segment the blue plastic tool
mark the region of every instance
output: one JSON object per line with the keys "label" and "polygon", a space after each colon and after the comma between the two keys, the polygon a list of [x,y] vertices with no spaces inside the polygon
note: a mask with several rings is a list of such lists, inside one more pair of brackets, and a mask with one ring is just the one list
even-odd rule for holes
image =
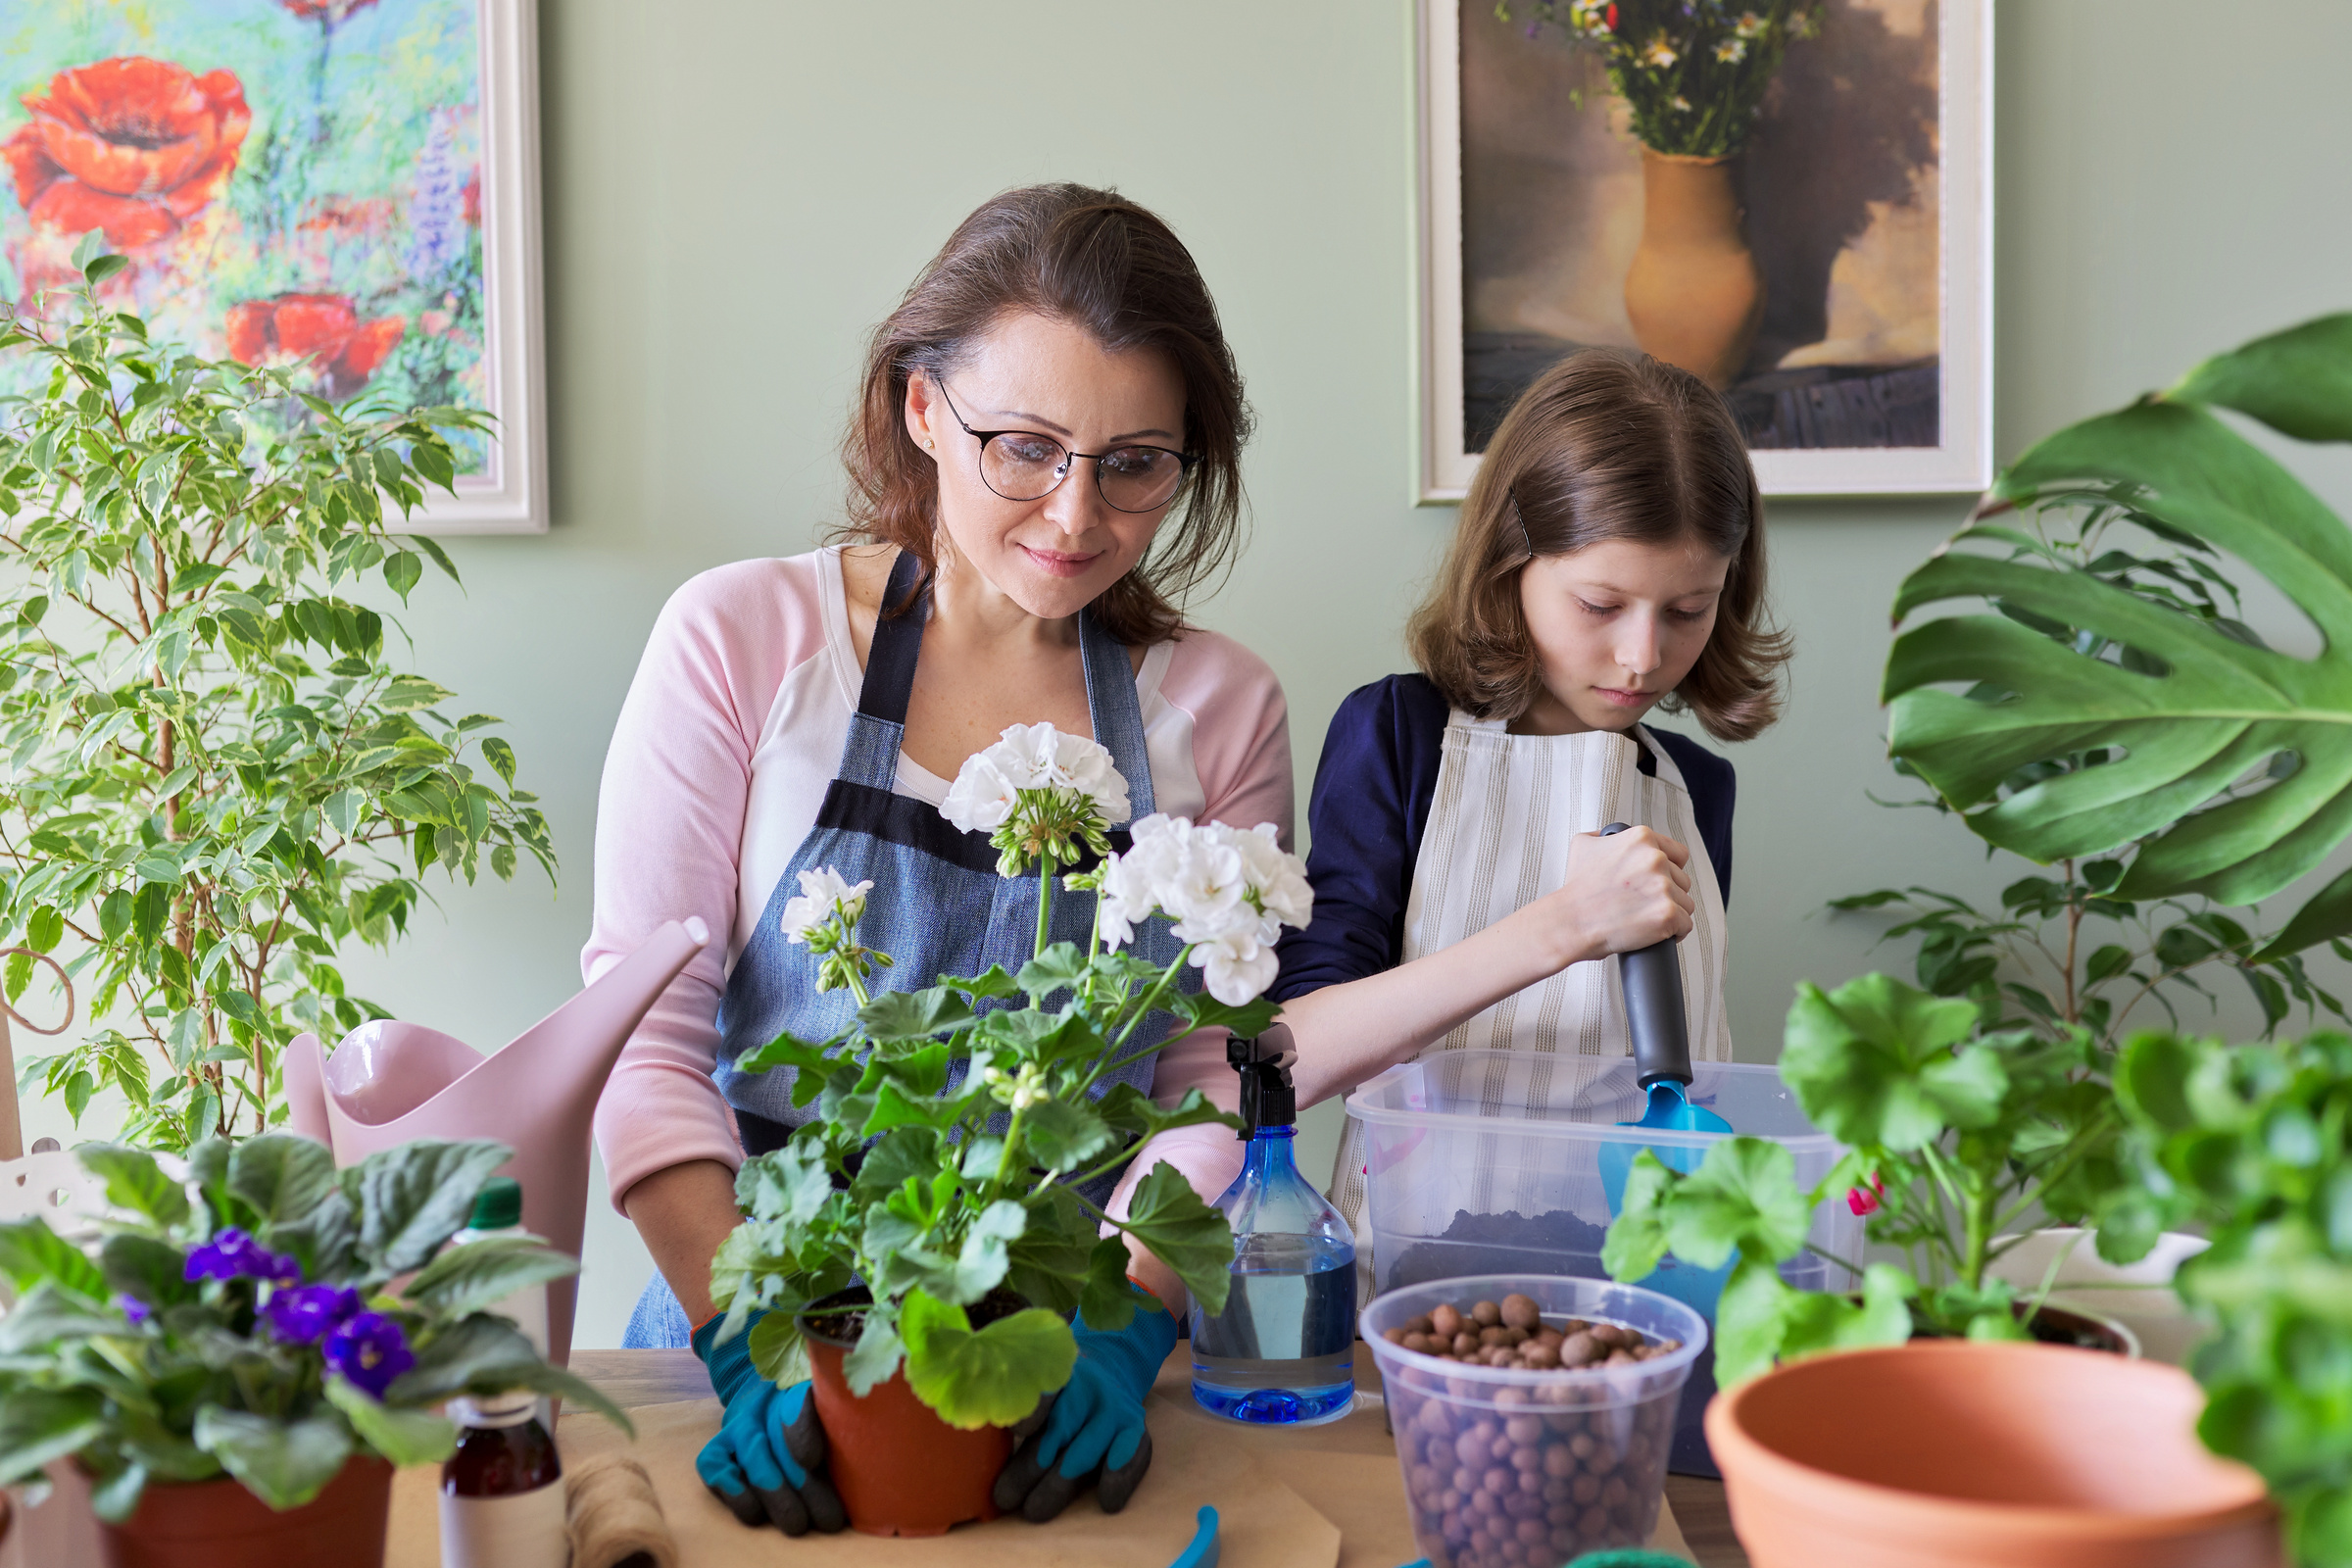
{"label": "blue plastic tool", "polygon": [[[1720,1115],[1689,1102],[1688,1091],[1692,1079],[1686,1007],[1676,944],[1671,940],[1620,956],[1621,975],[1638,1086],[1648,1096],[1644,1114],[1638,1120],[1617,1125],[1654,1129],[1727,1134],[1735,1130]],[[1599,1151],[1599,1167],[1612,1219],[1620,1208],[1625,1185],[1639,1147],[1628,1143],[1607,1143]],[[1652,1150],[1671,1169],[1693,1170],[1704,1152],[1696,1149]],[[1626,823],[1616,822],[1601,829],[1602,837],[1627,830]]]}
{"label": "blue plastic tool", "polygon": [[1221,1552],[1218,1537],[1219,1517],[1214,1507],[1204,1505],[1198,1510],[1198,1530],[1192,1542],[1172,1563],[1170,1568],[1218,1568]]}

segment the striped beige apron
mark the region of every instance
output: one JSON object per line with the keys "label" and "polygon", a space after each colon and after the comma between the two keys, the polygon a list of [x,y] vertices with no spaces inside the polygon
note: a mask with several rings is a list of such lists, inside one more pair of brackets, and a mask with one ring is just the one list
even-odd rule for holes
{"label": "striped beige apron", "polygon": [[[1452,946],[1564,885],[1571,839],[1617,821],[1646,826],[1689,847],[1695,906],[1694,929],[1679,947],[1693,1059],[1729,1061],[1733,1054],[1724,1004],[1726,919],[1721,894],[1681,772],[1663,747],[1649,740],[1655,775],[1640,772],[1642,745],[1624,733],[1601,731],[1560,736],[1513,736],[1501,721],[1481,721],[1455,710],[1444,734],[1441,767],[1415,868],[1406,916],[1405,963]],[[1576,963],[1474,1015],[1425,1051],[1500,1050],[1527,1054],[1527,1072],[1547,1078],[1556,1067],[1587,1080],[1631,1051],[1617,957]],[[1365,1227],[1366,1133],[1351,1115],[1341,1140],[1330,1196],[1358,1237],[1358,1271],[1371,1266],[1369,1233]],[[1488,1087],[1490,1096],[1542,1094],[1546,1086],[1514,1070]],[[1509,1194],[1493,1194],[1496,1206],[1509,1207]]]}

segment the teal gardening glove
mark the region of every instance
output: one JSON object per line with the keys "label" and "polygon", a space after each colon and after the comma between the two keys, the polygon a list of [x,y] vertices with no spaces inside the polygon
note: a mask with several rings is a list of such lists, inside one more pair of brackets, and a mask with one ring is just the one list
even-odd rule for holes
{"label": "teal gardening glove", "polygon": [[1099,1505],[1108,1514],[1125,1507],[1149,1468],[1152,1451],[1142,1403],[1177,1340],[1177,1321],[1154,1298],[1137,1286],[1137,1309],[1126,1329],[1105,1333],[1089,1328],[1081,1315],[1072,1325],[1079,1354],[1068,1383],[1014,1431],[1020,1445],[994,1486],[993,1499],[999,1508],[1041,1523],[1057,1516],[1089,1480],[1095,1480]]}
{"label": "teal gardening glove", "polygon": [[719,1431],[699,1452],[695,1467],[704,1484],[748,1527],[772,1523],[788,1536],[839,1532],[847,1526],[846,1511],[824,1472],[826,1439],[806,1380],[781,1390],[758,1373],[751,1360],[749,1328],[723,1344],[715,1343],[723,1315],[705,1324],[692,1335],[692,1348],[707,1366],[713,1389],[725,1407]]}

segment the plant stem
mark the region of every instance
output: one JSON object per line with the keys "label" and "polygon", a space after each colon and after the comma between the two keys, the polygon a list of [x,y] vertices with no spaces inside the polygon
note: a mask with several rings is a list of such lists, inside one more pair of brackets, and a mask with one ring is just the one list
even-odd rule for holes
{"label": "plant stem", "polygon": [[2079,1023],[2079,1004],[2077,993],[2076,969],[2079,930],[2083,911],[2081,900],[2073,896],[2075,880],[2075,861],[2070,858],[2063,862],[2065,880],[2068,888],[2066,952],[2062,977],[2064,1001],[2063,1017],[2070,1026]]}
{"label": "plant stem", "polygon": [[1042,957],[1049,943],[1052,897],[1056,861],[1051,848],[1041,849],[1038,910],[1033,957]]}

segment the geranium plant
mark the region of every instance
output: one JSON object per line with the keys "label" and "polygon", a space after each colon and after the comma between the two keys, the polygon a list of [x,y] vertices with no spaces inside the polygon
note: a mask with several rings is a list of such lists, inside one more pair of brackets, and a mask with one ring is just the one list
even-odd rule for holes
{"label": "geranium plant", "polygon": [[[382,1010],[348,995],[334,959],[347,940],[387,946],[422,898],[427,871],[510,878],[526,853],[554,873],[548,829],[489,715],[457,711],[450,691],[394,663],[387,621],[354,597],[368,576],[406,599],[429,560],[456,576],[438,545],[387,531],[455,468],[447,432],[479,429],[481,416],[453,409],[341,410],[300,392],[293,371],[204,361],[149,337],[140,319],[100,303],[96,288],[125,264],[84,244],[78,314],[57,325],[0,303],[0,349],[46,366],[45,391],[0,408],[0,941],[60,956],[69,973],[88,979],[94,1026],[77,1045],[24,1068],[78,1120],[94,1093],[121,1091],[132,1141],[175,1150],[207,1136],[259,1132],[284,1118],[279,1054],[304,1029],[333,1038]],[[25,990],[32,964],[21,954],[4,971],[11,1001]]]}
{"label": "geranium plant", "polygon": [[22,1297],[0,1321],[0,1486],[32,1481],[50,1461],[72,1455],[91,1474],[96,1511],[111,1522],[128,1518],[145,1487],[232,1477],[274,1510],[312,1500],[353,1456],[379,1455],[399,1465],[436,1461],[454,1451],[455,1428],[432,1409],[453,1396],[525,1389],[563,1397],[627,1424],[615,1406],[589,1385],[543,1360],[520,1329],[482,1308],[514,1291],[576,1273],[574,1260],[530,1237],[491,1237],[444,1247],[468,1218],[480,1187],[512,1152],[492,1142],[412,1142],[338,1172],[325,1147],[276,1133],[235,1143],[203,1141],[180,1162],[123,1146],[85,1145],[78,1157],[105,1182],[111,1217],[87,1236],[61,1236],[41,1216],[0,1223],[0,1268]]}
{"label": "geranium plant", "polygon": [[2180,1265],[2175,1288],[2218,1326],[2192,1365],[2209,1397],[2198,1430],[2209,1448],[2256,1468],[2286,1514],[2290,1547],[2304,1568],[2352,1566],[2352,1039],[2331,1032],[2278,1046],[2241,1046],[2150,1033],[2132,1040],[2120,1056],[2116,1084],[2132,1134],[2134,1204],[2147,1210],[2141,1226],[2201,1230],[2213,1246]]}
{"label": "geranium plant", "polygon": [[[1780,1074],[1811,1121],[1848,1152],[1810,1192],[1798,1186],[1789,1150],[1766,1138],[1729,1137],[1711,1147],[1695,1172],[1678,1174],[1646,1150],[1637,1156],[1602,1259],[1615,1279],[1643,1278],[1667,1251],[1703,1268],[1720,1268],[1738,1254],[1717,1309],[1718,1378],[1727,1385],[1769,1368],[1775,1359],[1862,1345],[1899,1344],[1918,1334],[2008,1339],[2026,1337],[2047,1284],[2020,1303],[2010,1285],[1988,1273],[2024,1220],[2038,1213],[2053,1223],[2097,1225],[2100,1255],[2121,1262],[2143,1256],[2158,1235],[2144,1208],[2127,1202],[2118,1114],[2109,1080],[2110,1057],[2080,1028],[2048,1036],[2026,1030],[1980,1033],[1977,1007],[1965,1000],[1936,998],[1875,973],[1828,993],[1803,984],[1789,1014]],[[1870,1242],[1902,1250],[1908,1266],[1829,1259],[1864,1281],[1860,1300],[1789,1288],[1777,1266],[1808,1250],[1809,1219],[1818,1205],[1838,1200],[1866,1218]]]}
{"label": "geranium plant", "polygon": [[[1720,158],[1739,152],[1752,128],[1763,98],[1790,41],[1811,37],[1818,26],[1817,7],[1797,0],[1757,0],[1750,5],[1702,0],[1524,0],[1530,37],[1538,37],[1548,24],[1570,42],[1600,57],[1613,89],[1629,105],[1635,137],[1652,151],[1675,156]],[[1494,14],[1505,23],[1513,20],[1512,0],[1498,0]]]}
{"label": "geranium plant", "polygon": [[[958,829],[990,833],[1004,876],[1036,875],[1040,906],[1033,957],[1017,971],[943,977],[925,990],[872,995],[865,984],[888,957],[858,944],[857,926],[876,889],[810,871],[784,914],[788,934],[821,956],[821,984],[848,987],[859,1004],[853,1028],[823,1043],[783,1036],[740,1058],[745,1072],[796,1068],[795,1102],[821,1112],[783,1148],[746,1162],[736,1188],[745,1218],[713,1262],[713,1299],[729,1310],[722,1340],[764,1309],[752,1332],[752,1357],[764,1376],[787,1382],[802,1350],[798,1312],[858,1280],[871,1295],[845,1370],[852,1392],[863,1396],[903,1367],[914,1393],[951,1424],[1014,1424],[1068,1378],[1077,1350],[1067,1319],[1075,1309],[1098,1331],[1124,1327],[1134,1308],[1125,1237],[1143,1243],[1213,1312],[1226,1298],[1234,1248],[1226,1221],[1165,1161],[1142,1178],[1125,1218],[1113,1219],[1079,1190],[1124,1163],[1142,1142],[1169,1127],[1235,1121],[1192,1090],[1171,1108],[1108,1075],[1160,1050],[1167,1017],[1256,1035],[1277,1010],[1259,995],[1275,976],[1273,945],[1281,925],[1303,926],[1312,899],[1299,862],[1281,849],[1270,824],[1250,831],[1153,814],[1132,824],[1130,848],[1112,855],[1105,825],[1127,812],[1127,788],[1101,745],[1040,725],[1014,727],[964,765],[941,809]],[[1096,902],[1088,946],[1046,940],[1055,886]],[[1163,966],[1123,951],[1147,919],[1169,919],[1182,949]],[[1204,992],[1184,985],[1189,968],[1201,969]],[[1091,855],[1092,869],[1060,874]]]}

